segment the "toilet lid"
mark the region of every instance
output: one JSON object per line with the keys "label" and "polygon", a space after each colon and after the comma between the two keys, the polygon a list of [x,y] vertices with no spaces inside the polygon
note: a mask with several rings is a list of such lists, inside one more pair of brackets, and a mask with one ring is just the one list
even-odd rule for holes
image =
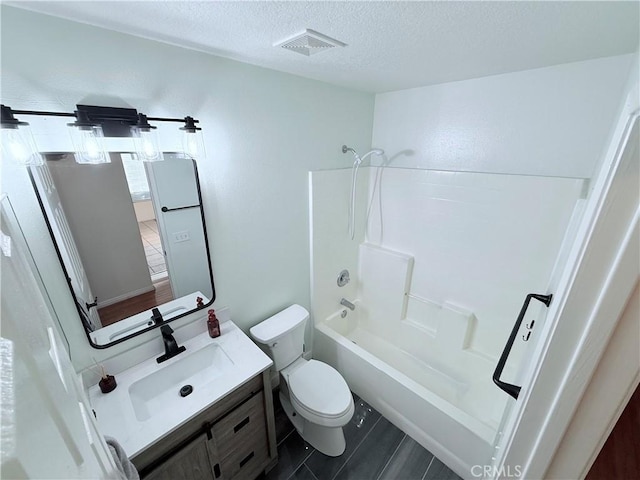
{"label": "toilet lid", "polygon": [[325,363],[314,360],[310,360],[294,371],[289,377],[290,392],[301,405],[320,416],[329,417],[337,417],[343,415],[350,408],[352,397],[348,386],[338,371]]}

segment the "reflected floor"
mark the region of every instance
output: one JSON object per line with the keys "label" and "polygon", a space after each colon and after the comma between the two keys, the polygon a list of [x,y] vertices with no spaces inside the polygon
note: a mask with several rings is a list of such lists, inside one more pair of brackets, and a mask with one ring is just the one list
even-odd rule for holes
{"label": "reflected floor", "polygon": [[347,446],[345,453],[339,457],[329,457],[317,451],[302,439],[286,416],[279,402],[278,395],[274,395],[274,404],[276,424],[276,436],[278,444],[278,463],[266,476],[260,477],[266,480],[423,480],[460,480],[458,476],[429,452],[354,394],[356,409],[353,418],[344,429]]}
{"label": "reflected floor", "polygon": [[173,300],[173,296],[169,280],[166,276],[164,279],[154,282],[155,291],[145,293],[117,303],[98,309],[99,316],[103,327],[115,323],[120,320],[150,309]]}
{"label": "reflected floor", "polygon": [[138,223],[141,237],[150,274],[152,277],[156,275],[161,274],[167,271],[166,265],[156,220],[152,219]]}

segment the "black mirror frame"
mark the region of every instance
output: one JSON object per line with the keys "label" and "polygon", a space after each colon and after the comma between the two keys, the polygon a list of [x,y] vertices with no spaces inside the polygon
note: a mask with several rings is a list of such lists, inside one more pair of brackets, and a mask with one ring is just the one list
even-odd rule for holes
{"label": "black mirror frame", "polygon": [[[54,235],[50,220],[46,214],[46,211],[31,170],[27,167],[28,174],[51,239],[67,282],[68,287],[72,297],[88,341],[91,347],[98,349],[105,349],[113,346],[159,327],[165,324],[192,314],[199,310],[204,310],[213,304],[216,298],[215,284],[214,283],[210,249],[204,213],[198,169],[195,159],[191,158],[196,175],[196,184],[198,197],[206,251],[207,261],[209,269],[209,277],[211,284],[212,293],[210,301],[199,308],[194,309],[171,318],[161,323],[152,325],[146,328],[130,334],[122,338],[101,346],[92,341],[88,327],[89,323],[87,318],[79,303],[72,285],[70,277]],[[46,154],[66,154],[70,152],[46,152]],[[121,154],[130,152],[112,152]],[[173,152],[162,152],[165,153],[175,153]]]}

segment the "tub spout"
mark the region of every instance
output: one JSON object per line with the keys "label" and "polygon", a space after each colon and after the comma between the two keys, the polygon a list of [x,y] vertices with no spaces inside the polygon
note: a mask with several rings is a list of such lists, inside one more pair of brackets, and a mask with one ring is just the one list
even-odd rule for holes
{"label": "tub spout", "polygon": [[355,305],[349,301],[344,298],[342,298],[340,302],[340,304],[348,308],[353,311],[354,309],[355,311]]}

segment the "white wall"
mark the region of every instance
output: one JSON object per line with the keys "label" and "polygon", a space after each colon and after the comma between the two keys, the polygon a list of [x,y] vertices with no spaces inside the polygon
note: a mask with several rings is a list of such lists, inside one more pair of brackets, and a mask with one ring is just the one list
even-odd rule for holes
{"label": "white wall", "polygon": [[[244,330],[293,302],[309,307],[308,170],[346,166],[340,147],[344,142],[361,151],[371,146],[373,96],[184,49],[16,9],[2,6],[2,46],[1,57],[2,103],[14,108],[71,111],[78,102],[125,106],[129,104],[149,115],[175,117],[191,115],[201,120],[208,158],[198,162],[219,306],[230,305],[233,318]],[[126,350],[139,341],[160,335],[154,331],[106,351],[89,348],[68,294],[61,286],[64,282],[28,182],[22,169],[3,168],[2,189],[21,200],[19,215],[27,227],[27,235],[64,323],[76,368],[90,364],[92,355],[99,360]],[[162,148],[173,151],[180,146],[175,125],[161,125]]]}
{"label": "white wall", "polygon": [[373,146],[385,149],[393,166],[413,166],[432,169],[559,176],[590,178],[603,154],[634,56],[626,55],[418,88],[376,95],[373,137]]}

